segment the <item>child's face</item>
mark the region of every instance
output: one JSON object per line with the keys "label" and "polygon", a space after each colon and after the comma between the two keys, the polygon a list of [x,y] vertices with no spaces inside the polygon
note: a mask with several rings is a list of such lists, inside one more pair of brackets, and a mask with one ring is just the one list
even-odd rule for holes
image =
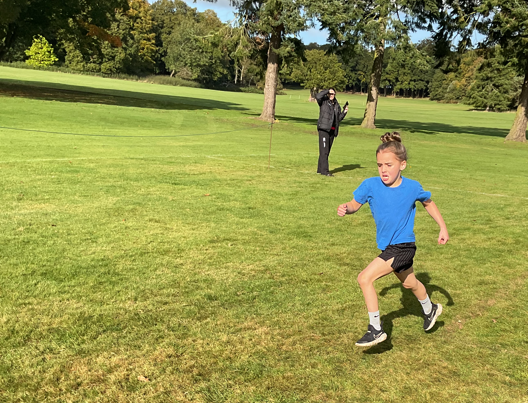
{"label": "child's face", "polygon": [[380,177],[385,185],[391,187],[397,187],[401,182],[401,172],[405,169],[406,165],[406,161],[399,161],[394,153],[388,150],[384,150],[377,154],[377,161],[378,169]]}

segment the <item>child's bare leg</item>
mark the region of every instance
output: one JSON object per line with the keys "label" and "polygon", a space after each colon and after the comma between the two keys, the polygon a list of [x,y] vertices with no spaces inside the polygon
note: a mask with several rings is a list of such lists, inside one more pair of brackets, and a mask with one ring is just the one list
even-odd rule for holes
{"label": "child's bare leg", "polygon": [[441,304],[433,304],[430,299],[424,286],[414,275],[413,269],[412,267],[400,273],[395,273],[402,283],[405,288],[410,289],[417,298],[422,306],[424,314],[424,330],[427,331],[433,327],[438,317],[442,312],[442,308]]}
{"label": "child's bare leg", "polygon": [[375,312],[379,310],[377,294],[373,284],[375,280],[391,273],[393,270],[389,262],[393,260],[387,262],[377,256],[358,276],[358,282],[362,290],[368,311],[369,312]]}
{"label": "child's bare leg", "polygon": [[395,273],[395,274],[401,282],[404,288],[410,289],[413,293],[419,300],[423,300],[427,298],[427,292],[424,286],[416,277],[413,271],[413,267],[399,273]]}

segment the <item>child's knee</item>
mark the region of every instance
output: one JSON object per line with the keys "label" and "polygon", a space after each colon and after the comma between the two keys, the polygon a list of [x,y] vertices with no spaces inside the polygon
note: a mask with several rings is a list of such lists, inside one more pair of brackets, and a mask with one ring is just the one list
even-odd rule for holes
{"label": "child's knee", "polygon": [[410,278],[408,277],[402,284],[404,288],[414,290],[418,288],[419,281],[415,278],[417,277],[412,276],[412,278]]}
{"label": "child's knee", "polygon": [[360,272],[357,278],[357,281],[361,288],[362,287],[368,285],[372,282],[369,277],[369,276],[364,273],[364,272]]}
{"label": "child's knee", "polygon": [[416,282],[414,281],[412,282],[406,282],[402,283],[403,287],[406,289],[414,289],[416,286]]}

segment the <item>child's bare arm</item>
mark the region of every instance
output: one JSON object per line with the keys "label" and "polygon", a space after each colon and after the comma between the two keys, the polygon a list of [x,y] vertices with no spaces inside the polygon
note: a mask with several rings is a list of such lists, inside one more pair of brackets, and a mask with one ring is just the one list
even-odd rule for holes
{"label": "child's bare arm", "polygon": [[440,212],[438,208],[434,202],[430,198],[428,200],[422,203],[424,207],[431,217],[436,221],[440,228],[440,231],[438,239],[438,244],[445,244],[449,241],[449,236],[446,225]]}
{"label": "child's bare arm", "polygon": [[362,204],[361,204],[354,200],[353,200],[349,202],[338,206],[337,213],[341,217],[346,215],[347,214],[352,214],[356,212],[361,208]]}

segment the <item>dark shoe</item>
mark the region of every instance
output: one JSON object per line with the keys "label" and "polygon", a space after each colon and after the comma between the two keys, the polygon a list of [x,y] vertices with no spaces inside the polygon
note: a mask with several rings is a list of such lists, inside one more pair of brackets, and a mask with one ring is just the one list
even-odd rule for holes
{"label": "dark shoe", "polygon": [[356,346],[367,347],[375,345],[387,339],[387,335],[382,328],[378,332],[373,326],[369,324],[368,330],[362,338],[355,343]]}
{"label": "dark shoe", "polygon": [[431,329],[435,324],[438,318],[442,312],[442,305],[440,304],[432,304],[432,309],[430,313],[426,315],[425,313],[424,316],[424,331],[427,331]]}

